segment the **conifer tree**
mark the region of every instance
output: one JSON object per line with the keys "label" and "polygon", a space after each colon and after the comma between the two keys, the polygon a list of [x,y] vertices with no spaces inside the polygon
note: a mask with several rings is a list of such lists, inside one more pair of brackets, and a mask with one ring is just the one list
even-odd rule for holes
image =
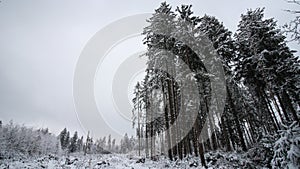
{"label": "conifer tree", "polygon": [[59,137],[62,149],[66,149],[67,147],[66,140],[67,134],[67,130],[68,129],[64,128],[59,135]]}
{"label": "conifer tree", "polygon": [[75,132],[72,138],[71,137],[69,148],[69,152],[72,152],[70,153],[77,151],[78,149],[77,145],[78,137],[77,131],[75,131]]}

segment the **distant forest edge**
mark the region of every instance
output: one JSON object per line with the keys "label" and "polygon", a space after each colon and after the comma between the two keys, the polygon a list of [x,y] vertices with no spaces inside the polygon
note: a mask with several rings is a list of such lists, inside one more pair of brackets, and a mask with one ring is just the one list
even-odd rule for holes
{"label": "distant forest edge", "polygon": [[16,159],[32,157],[37,157],[45,155],[66,155],[70,153],[96,154],[121,153],[126,153],[133,150],[137,149],[135,138],[129,138],[126,133],[119,143],[116,143],[116,139],[111,138],[111,134],[110,136],[97,139],[93,139],[89,134],[84,137],[78,135],[76,130],[72,136],[65,127],[57,136],[49,132],[48,128],[42,129],[35,129],[15,124],[11,121],[7,124],[2,124],[2,121],[0,121],[0,159]]}
{"label": "distant forest edge", "polygon": [[[192,155],[199,156],[202,165],[207,166],[204,153],[217,150],[230,151],[253,152],[251,155],[258,165],[266,167],[276,167],[283,168],[290,165],[299,166],[300,162],[299,97],[300,62],[299,57],[294,55],[295,52],[289,49],[283,32],[273,18],[268,19],[264,18],[264,8],[252,9],[241,15],[237,30],[234,34],[225,27],[216,17],[205,15],[201,17],[193,15],[192,5],[182,5],[173,10],[171,6],[164,1],[148,21],[149,26],[145,27],[143,33],[145,37],[143,43],[147,45],[147,51],[145,55],[148,60],[145,78],[137,84],[134,91],[135,98],[133,100],[134,106],[133,113],[134,125],[136,129],[139,145],[143,147],[146,157],[154,157],[159,154],[166,154],[170,160],[182,159],[187,156]],[[208,72],[202,61],[206,59],[221,62],[225,73],[226,97],[224,111],[220,112],[216,105],[223,100],[213,97],[211,81],[216,76],[216,72]],[[198,90],[189,90],[181,91],[181,87],[192,78],[196,81]],[[183,134],[183,124],[192,120],[196,121],[187,135]],[[190,111],[198,111],[194,108],[199,108],[196,119],[191,119]],[[200,133],[204,130],[208,130],[209,138],[200,137]],[[204,52],[211,53],[216,52],[218,56],[209,55],[200,56],[196,54]],[[214,49],[209,49],[209,43],[203,43],[208,38]],[[191,70],[189,73],[185,67],[186,64]],[[195,99],[195,91],[200,96]],[[214,66],[214,63],[205,63]],[[299,35],[295,40],[299,41]],[[166,71],[158,71],[158,68]],[[208,108],[215,105],[213,109]],[[177,119],[180,114],[181,119]],[[180,123],[175,123],[176,119]]]}

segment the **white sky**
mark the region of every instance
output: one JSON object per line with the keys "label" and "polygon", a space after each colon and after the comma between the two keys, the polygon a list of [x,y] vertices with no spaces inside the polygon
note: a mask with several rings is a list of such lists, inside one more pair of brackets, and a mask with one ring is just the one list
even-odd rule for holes
{"label": "white sky", "polygon": [[[108,24],[123,17],[136,14],[152,12],[159,6],[161,1],[151,0],[110,1],[82,0],[1,0],[0,9],[0,119],[6,123],[11,119],[20,124],[25,124],[36,128],[43,127],[49,127],[50,131],[58,134],[65,126],[73,133],[76,129],[82,135],[83,133],[75,114],[72,94],[72,81],[76,62],[82,50],[88,41],[95,33]],[[265,14],[267,18],[274,17],[280,26],[292,19],[292,15],[282,10],[287,9],[295,9],[296,6],[287,3],[283,0],[253,0],[249,1],[243,0],[225,1],[209,0],[196,0],[194,1],[185,1],[185,4],[192,4],[195,15],[202,16],[206,13],[215,16],[222,21],[227,28],[234,32],[240,19],[240,15],[250,8],[266,7]],[[124,53],[130,55],[134,51],[138,52],[145,49],[142,45],[136,45],[134,49],[119,48],[115,51],[111,51],[111,57],[122,57],[117,55]],[[116,128],[122,128],[132,134],[130,122],[116,122]],[[174,7],[181,4],[181,1],[168,1]],[[107,106],[105,110],[110,113],[115,111],[113,106]],[[107,71],[106,75],[109,80],[113,75],[113,71]],[[291,48],[299,51],[299,46],[295,44],[291,44]],[[139,44],[141,38],[136,38],[132,44]],[[110,91],[102,88],[98,90]],[[94,136],[97,137],[101,136],[101,133]],[[110,95],[104,95],[106,98]],[[107,98],[108,102],[111,98]]]}

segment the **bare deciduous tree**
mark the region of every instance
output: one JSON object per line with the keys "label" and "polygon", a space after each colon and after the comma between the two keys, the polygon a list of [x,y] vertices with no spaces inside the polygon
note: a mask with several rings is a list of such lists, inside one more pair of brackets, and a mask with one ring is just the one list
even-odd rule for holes
{"label": "bare deciduous tree", "polygon": [[[287,23],[283,26],[284,30],[285,33],[290,35],[291,41],[295,41],[299,43],[300,45],[300,9],[298,10],[291,10],[287,9],[289,10],[284,10],[286,11],[296,16],[295,17],[295,18],[288,23]],[[294,0],[289,0],[288,3],[293,3],[291,4],[299,5],[300,8],[300,1]]]}

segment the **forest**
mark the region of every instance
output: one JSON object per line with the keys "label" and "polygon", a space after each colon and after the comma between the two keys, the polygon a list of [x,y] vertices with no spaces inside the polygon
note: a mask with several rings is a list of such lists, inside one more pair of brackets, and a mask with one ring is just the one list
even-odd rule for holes
{"label": "forest", "polygon": [[[145,156],[154,159],[156,155],[165,154],[171,160],[183,159],[188,156],[193,155],[200,158],[202,166],[206,166],[205,153],[212,151],[221,150],[227,152],[235,151],[240,152],[251,152],[252,159],[257,159],[256,163],[266,167],[275,166],[279,168],[284,168],[291,163],[299,167],[300,156],[299,113],[299,57],[286,45],[286,37],[278,27],[274,18],[264,18],[264,8],[252,9],[241,15],[237,30],[234,34],[229,30],[215,17],[206,15],[202,17],[194,16],[191,5],[182,5],[174,10],[168,3],[162,3],[149,20],[149,25],[143,31],[144,39],[143,43],[147,45],[147,51],[144,57],[148,58],[146,74],[143,80],[136,84],[135,91],[133,117],[140,148],[144,150]],[[187,123],[193,124],[189,129]],[[219,77],[220,72],[224,75]]]}

